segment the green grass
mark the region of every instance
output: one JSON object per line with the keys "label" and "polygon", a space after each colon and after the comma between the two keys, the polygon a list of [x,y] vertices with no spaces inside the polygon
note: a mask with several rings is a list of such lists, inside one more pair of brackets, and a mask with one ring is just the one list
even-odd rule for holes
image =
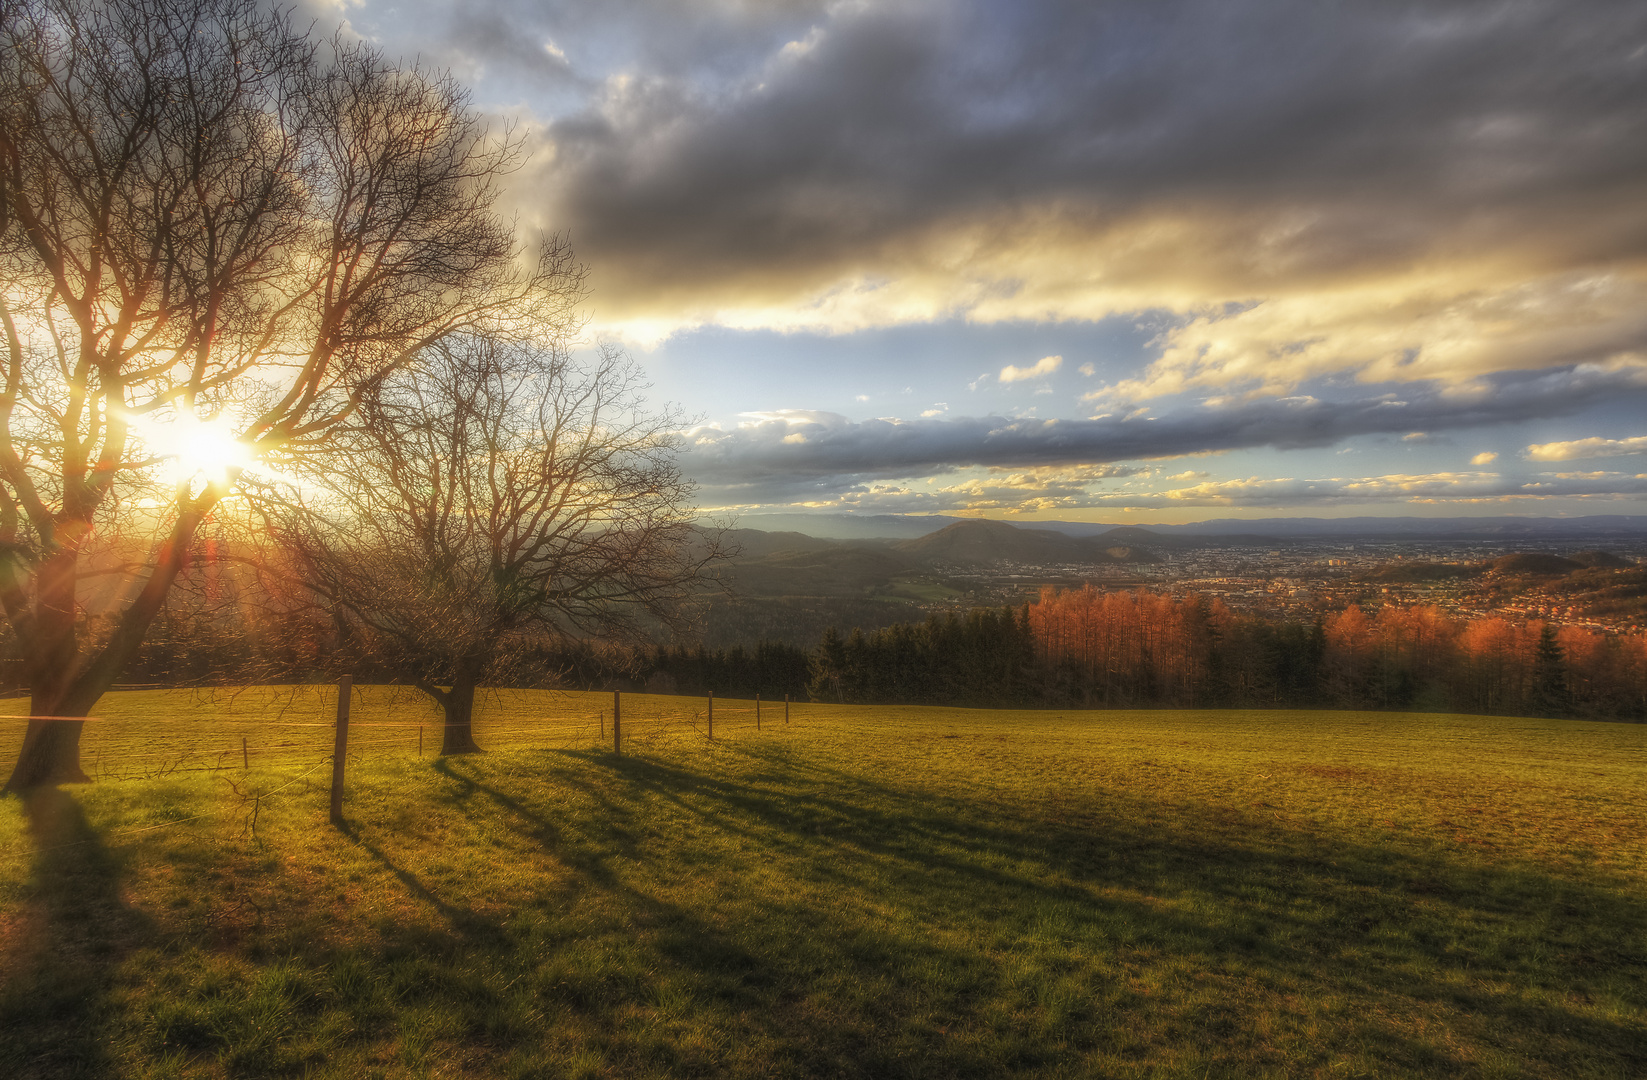
{"label": "green grass", "polygon": [[947,602],[963,596],[961,592],[940,581],[922,576],[899,576],[890,580],[885,596],[927,603]]}
{"label": "green grass", "polygon": [[326,827],[326,789],[330,693],[258,690],[220,701],[162,692],[110,695],[87,734],[88,758],[162,733],[172,740],[147,771],[185,763],[188,746],[276,745],[252,767],[116,781],[0,802],[0,1076],[589,1077],[618,1076],[1436,1076],[1639,1077],[1647,1063],[1647,727],[1576,722],[1357,713],[1217,712],[1042,713],[870,707],[768,706],[757,734],[746,703],[717,702],[715,743],[690,726],[644,721],[703,702],[624,695],[632,751],[619,759],[595,745],[609,695],[502,694],[476,731],[492,754],[442,762],[416,756],[415,729],[371,726],[434,719],[417,700],[369,687],[356,709],[346,833]]}

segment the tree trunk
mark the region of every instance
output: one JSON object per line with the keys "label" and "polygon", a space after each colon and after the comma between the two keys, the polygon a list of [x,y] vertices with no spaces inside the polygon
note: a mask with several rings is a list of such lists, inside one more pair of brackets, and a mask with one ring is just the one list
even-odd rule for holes
{"label": "tree trunk", "polygon": [[474,740],[472,732],[472,717],[476,688],[472,680],[460,678],[458,683],[445,692],[440,700],[445,719],[441,751],[441,756],[478,753],[482,750]]}
{"label": "tree trunk", "polygon": [[37,699],[31,697],[31,715],[17,763],[5,789],[10,792],[63,783],[89,783],[90,779],[81,768],[79,758],[79,742],[84,719],[39,718],[51,715],[35,712]]}
{"label": "tree trunk", "polygon": [[79,538],[89,531],[89,526],[60,525],[63,543],[39,564],[32,639],[25,646],[27,676],[30,688],[30,716],[22,748],[6,790],[20,790],[49,784],[90,782],[79,764],[79,740],[84,721],[61,717],[83,717],[85,712],[73,713],[67,700],[75,672],[78,649],[75,620]]}
{"label": "tree trunk", "polygon": [[80,740],[86,715],[134,657],[183,564],[185,553],[204,514],[194,508],[181,515],[158,553],[157,562],[142,591],[121,616],[108,643],[81,665],[74,616],[80,547],[66,544],[44,562],[39,573],[34,647],[29,650],[30,719],[19,757],[4,790],[19,791],[52,784],[91,782],[80,766]]}

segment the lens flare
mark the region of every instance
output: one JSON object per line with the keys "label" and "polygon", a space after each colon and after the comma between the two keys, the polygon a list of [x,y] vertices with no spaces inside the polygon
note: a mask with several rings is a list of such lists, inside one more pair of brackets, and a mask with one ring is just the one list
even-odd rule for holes
{"label": "lens flare", "polygon": [[249,448],[236,438],[232,419],[224,414],[207,421],[185,414],[168,424],[158,425],[150,431],[150,438],[160,456],[166,459],[168,478],[178,485],[200,476],[209,484],[227,488],[232,474],[251,466],[253,460]]}

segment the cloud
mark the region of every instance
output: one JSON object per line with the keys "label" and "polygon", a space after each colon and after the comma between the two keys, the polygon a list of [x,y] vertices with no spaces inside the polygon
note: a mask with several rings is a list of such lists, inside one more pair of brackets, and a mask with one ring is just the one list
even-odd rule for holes
{"label": "cloud", "polygon": [[[506,197],[525,230],[567,231],[591,268],[596,326],[647,344],[694,325],[836,332],[937,321],[1012,326],[1125,315],[1152,334],[1145,362],[1057,334],[1036,350],[1077,356],[1097,421],[922,415],[917,421],[752,420],[754,428],[707,434],[687,458],[714,497],[933,500],[935,489],[903,481],[986,468],[1029,470],[1255,448],[1324,447],[1355,433],[1397,438],[1559,416],[1637,389],[1634,372],[1647,362],[1647,229],[1639,181],[1647,172],[1647,6],[1614,0],[1449,0],[1441,4],[1322,5],[1316,0],[1116,0],[1102,4],[1013,5],[996,0],[683,0],[473,0],[459,8],[426,0],[304,0],[344,18],[395,56],[420,55],[474,85],[481,108],[521,123],[532,158],[506,180]],[[1035,400],[1044,414],[1074,410],[1068,398],[1016,389],[1037,364],[1000,371],[1014,398],[987,399],[1000,364],[1030,351],[966,358],[921,396],[975,391],[973,413]],[[1580,441],[1534,445],[1518,463],[1595,455]],[[1630,477],[1556,477],[1539,483],[1628,484]],[[1520,443],[1600,430],[1543,428]]]}
{"label": "cloud", "polygon": [[1319,507],[1356,504],[1434,504],[1511,503],[1560,497],[1612,499],[1647,494],[1647,475],[1610,474],[1603,477],[1554,477],[1524,481],[1484,472],[1462,473],[1445,472],[1426,474],[1391,474],[1358,478],[1333,477],[1316,479],[1270,478],[1231,479],[1151,492],[1106,492],[1092,498],[1095,506],[1122,504],[1138,507],[1243,507],[1266,508],[1303,505]]}
{"label": "cloud", "polygon": [[1554,462],[1585,458],[1624,456],[1647,452],[1647,436],[1622,439],[1594,437],[1579,440],[1534,444],[1527,447],[1525,455],[1529,460]]}
{"label": "cloud", "polygon": [[[1582,365],[1556,372],[1494,376],[1471,387],[1415,386],[1399,397],[1387,393],[1335,402],[1308,396],[1234,401],[1220,406],[1085,420],[985,417],[852,421],[840,415],[813,411],[782,411],[752,415],[737,430],[697,429],[686,433],[683,467],[704,486],[711,499],[751,503],[823,497],[868,481],[938,476],[976,466],[1001,469],[1090,466],[1255,448],[1296,449],[1330,446],[1352,436],[1477,428],[1578,411],[1601,402],[1641,396],[1647,389],[1647,365],[1601,367]],[[786,441],[794,433],[806,436],[802,444]]]}
{"label": "cloud", "polygon": [[[694,324],[841,331],[958,316],[976,321],[1078,319],[1152,310],[1174,313],[1157,366],[1109,389],[1118,398],[1143,400],[1198,387],[1287,391],[1330,372],[1369,382],[1421,380],[1594,361],[1647,346],[1647,221],[1639,212],[1639,177],[1647,172],[1646,8],[1610,0],[1327,6],[1308,0],[1199,0],[1021,7],[978,0],[694,5],[617,3],[594,15],[572,4],[490,0],[451,16],[450,52],[466,64],[566,86],[571,97],[531,134],[538,153],[511,183],[524,222],[569,231],[595,270],[601,320],[656,335]],[[536,44],[552,37],[569,61],[564,65]]]}
{"label": "cloud", "polygon": [[1363,382],[1406,381],[1439,378],[1466,379],[1483,374],[1630,355],[1647,345],[1647,274],[1574,272],[1529,280],[1482,268],[1475,274],[1455,265],[1442,274],[1391,279],[1344,289],[1303,289],[1290,296],[1264,299],[1231,314],[1204,314],[1160,336],[1161,355],[1140,374],[1088,394],[1088,400],[1144,400],[1196,390],[1286,393],[1310,378],[1344,374]]}
{"label": "cloud", "polygon": [[1270,506],[1302,503],[1387,502],[1393,499],[1438,498],[1449,501],[1501,495],[1508,490],[1499,476],[1487,473],[1440,473],[1422,474],[1390,474],[1365,478],[1279,479],[1254,478],[1213,481],[1144,495],[1150,505],[1182,504],[1204,506]]}
{"label": "cloud", "polygon": [[1050,355],[1039,360],[1033,365],[1024,369],[1011,365],[1004,366],[998,375],[998,381],[1003,384],[1039,378],[1052,374],[1060,368],[1063,359],[1061,355]]}
{"label": "cloud", "polygon": [[[878,513],[1007,514],[1210,508],[1238,509],[1323,508],[1403,504],[1409,507],[1515,505],[1557,498],[1605,502],[1647,495],[1647,474],[1597,473],[1544,475],[1527,481],[1484,472],[1444,472],[1421,474],[1387,474],[1363,477],[1277,478],[1254,477],[1217,480],[1161,488],[1127,482],[1098,487],[1093,478],[1078,471],[1040,470],[1020,474],[970,476],[950,481],[867,482],[838,490],[812,490],[786,504],[809,509]],[[764,504],[733,501],[714,510],[751,509]],[[1166,478],[1175,481],[1198,479],[1207,474],[1186,473]]]}
{"label": "cloud", "polygon": [[1120,465],[1074,469],[1007,472],[995,470],[984,476],[968,478],[957,483],[936,486],[930,493],[935,502],[947,510],[977,513],[1000,512],[1015,514],[1081,509],[1093,505],[1092,488],[1099,481],[1135,475],[1139,470]]}
{"label": "cloud", "polygon": [[1588,473],[1584,474],[1546,474],[1546,478],[1520,484],[1515,495],[1523,498],[1546,497],[1577,497],[1606,499],[1647,494],[1647,474]]}
{"label": "cloud", "polygon": [[[879,513],[928,513],[1017,514],[1080,510],[1099,504],[1091,488],[1099,482],[1140,474],[1136,467],[1106,466],[1020,471],[992,470],[950,481],[864,482],[833,491],[819,490],[805,492],[789,504],[806,508]],[[735,504],[712,508],[723,511],[754,508],[758,503]]]}
{"label": "cloud", "polygon": [[1493,463],[1500,456],[1495,452],[1488,452],[1478,453],[1470,459],[1470,464],[1476,466],[1481,466]]}

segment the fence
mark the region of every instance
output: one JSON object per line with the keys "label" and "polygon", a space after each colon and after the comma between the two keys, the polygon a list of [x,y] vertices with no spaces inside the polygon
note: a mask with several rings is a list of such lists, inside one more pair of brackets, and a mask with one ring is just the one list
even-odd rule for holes
{"label": "fence", "polygon": [[[311,772],[331,762],[335,793],[343,790],[348,765],[389,755],[437,755],[444,724],[429,698],[407,687],[354,686],[346,679],[337,687],[260,687],[231,691],[164,691],[105,695],[98,716],[82,719],[81,766],[88,775],[99,781],[142,779],[201,772]],[[622,753],[683,739],[708,741],[782,729],[800,710],[789,699],[767,702],[628,693],[498,691],[477,696],[476,738],[486,750],[607,748]],[[0,718],[13,726],[7,737],[13,757],[28,719],[75,720],[14,715]]]}

